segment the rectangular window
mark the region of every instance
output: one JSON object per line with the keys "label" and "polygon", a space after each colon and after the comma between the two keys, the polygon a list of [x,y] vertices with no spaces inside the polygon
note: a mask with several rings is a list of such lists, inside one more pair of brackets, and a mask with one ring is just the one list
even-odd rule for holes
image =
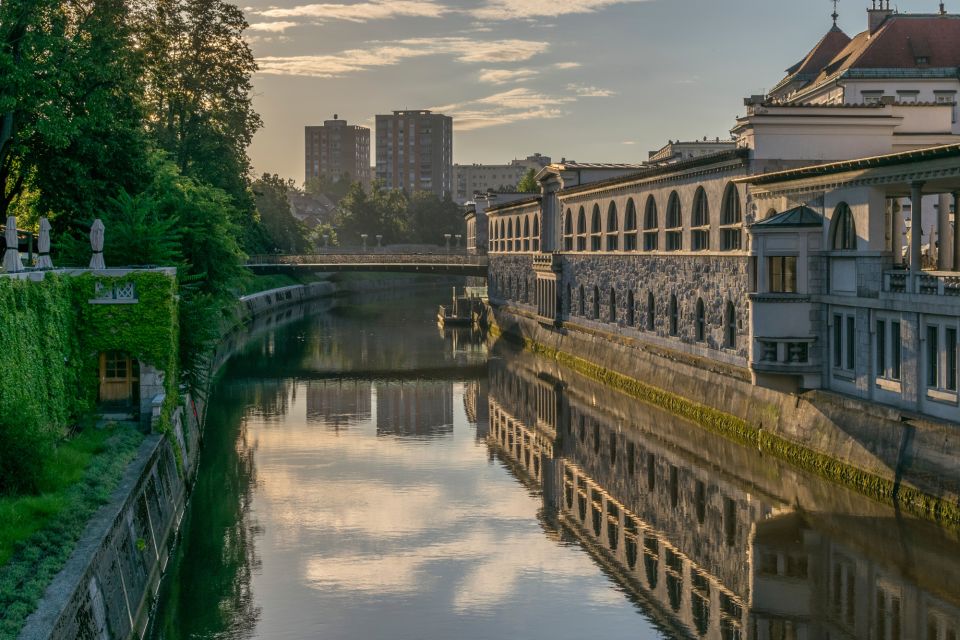
{"label": "rectangular window", "polygon": [[957,328],[950,327],[945,329],[945,347],[946,365],[945,369],[946,377],[946,389],[952,391],[957,391]]}
{"label": "rectangular window", "polygon": [[855,368],[855,346],[856,342],[855,325],[855,318],[852,314],[846,317],[846,369],[853,371]]}
{"label": "rectangular window", "polygon": [[888,369],[888,365],[886,355],[886,322],[883,320],[876,320],[876,332],[875,336],[876,344],[876,363],[877,375],[880,377],[886,377]]}
{"label": "rectangular window", "polygon": [[939,347],[938,343],[939,333],[939,326],[935,325],[928,325],[927,330],[927,388],[937,388],[939,375]]}
{"label": "rectangular window", "polygon": [[769,258],[769,271],[770,279],[769,288],[770,292],[783,293],[787,292],[792,293],[797,291],[797,258],[794,256],[776,256]]}
{"label": "rectangular window", "polygon": [[833,366],[837,368],[842,367],[842,356],[843,352],[842,347],[842,338],[843,316],[835,313],[833,320]]}
{"label": "rectangular window", "polygon": [[890,326],[890,342],[891,370],[890,377],[895,380],[900,380],[901,376],[901,345],[900,322],[896,321],[891,321]]}

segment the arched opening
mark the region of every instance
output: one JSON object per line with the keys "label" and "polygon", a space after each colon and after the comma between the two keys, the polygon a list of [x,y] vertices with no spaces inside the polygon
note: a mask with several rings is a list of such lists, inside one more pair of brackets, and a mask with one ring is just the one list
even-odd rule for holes
{"label": "arched opening", "polygon": [[679,313],[676,295],[671,293],[668,309],[668,314],[669,334],[672,336],[677,336],[679,327]]}
{"label": "arched opening", "polygon": [[576,251],[586,251],[586,246],[587,229],[586,222],[586,217],[584,208],[581,206],[579,209],[577,221],[577,228]]}
{"label": "arched opening", "polygon": [[616,294],[615,289],[611,288],[609,292],[608,322],[613,323],[617,323],[617,305]]}
{"label": "arched opening", "polygon": [[600,318],[600,292],[599,288],[595,285],[593,292],[593,308],[592,319],[599,320]]}
{"label": "arched opening", "polygon": [[695,308],[695,337],[698,342],[703,342],[706,338],[706,326],[705,309],[704,304],[701,298],[698,297]]}
{"label": "arched opening", "polygon": [[635,205],[633,199],[629,198],[626,205],[624,224],[624,251],[635,251],[637,248],[637,218]]}
{"label": "arched opening", "polygon": [[99,353],[99,378],[98,403],[102,409],[126,412],[135,410],[139,419],[140,388],[139,379],[140,372],[139,361],[133,358],[126,352],[114,350]]}
{"label": "arched opening", "polygon": [[602,243],[602,222],[600,208],[598,204],[594,204],[591,220],[591,251],[600,251]]}
{"label": "arched opening", "polygon": [[581,285],[579,288],[579,314],[582,318],[586,316],[586,297],[584,287]]}
{"label": "arched opening", "polygon": [[646,251],[654,251],[658,250],[658,238],[659,234],[658,215],[656,200],[651,194],[646,201],[644,218],[643,249]]}
{"label": "arched opening", "polygon": [[529,216],[524,217],[523,238],[523,251],[530,251],[530,241],[531,235],[530,220]]}
{"label": "arched opening", "polygon": [[566,211],[564,221],[564,251],[572,251],[574,246],[574,241],[573,220],[572,211],[568,208]]}
{"label": "arched opening", "polygon": [[540,247],[540,220],[539,215],[535,215],[533,219],[532,235],[531,242],[531,246],[533,251],[539,251]]}
{"label": "arched opening", "polygon": [[720,236],[721,246],[721,251],[733,251],[742,249],[742,213],[740,196],[735,184],[729,183],[725,190],[722,203],[720,224],[721,228]]}
{"label": "arched opening", "polygon": [[523,283],[523,302],[529,303],[529,280],[526,278],[524,278]]}
{"label": "arched opening", "polygon": [[735,307],[731,301],[727,301],[725,306],[724,319],[724,346],[729,349],[734,349],[736,346],[736,318]]}
{"label": "arched opening", "polygon": [[665,250],[670,251],[678,251],[682,249],[682,216],[680,200],[678,193],[674,190],[670,195],[668,202],[665,227]]}
{"label": "arched opening", "polygon": [[[855,250],[857,239],[854,219],[852,212],[846,202],[842,202],[835,208],[831,223],[831,248],[834,250]],[[920,216],[916,214],[915,219],[919,222]]]}
{"label": "arched opening", "polygon": [[619,223],[616,205],[614,202],[610,202],[607,214],[606,237],[606,247],[607,251],[617,251],[619,248]]}
{"label": "arched opening", "polygon": [[646,329],[649,331],[654,331],[655,327],[655,315],[656,311],[655,304],[655,298],[653,292],[648,292],[646,310]]}
{"label": "arched opening", "polygon": [[514,233],[513,220],[509,219],[507,227],[507,239],[508,237],[507,246],[507,251],[514,251]]}
{"label": "arched opening", "polygon": [[691,229],[691,249],[694,251],[704,251],[709,249],[709,208],[707,194],[702,186],[697,189],[694,197],[692,214]]}
{"label": "arched opening", "polygon": [[568,316],[572,315],[573,309],[573,293],[571,284],[568,281],[566,288],[566,296],[564,302],[564,313]]}
{"label": "arched opening", "polygon": [[635,303],[634,294],[633,290],[629,290],[627,296],[626,323],[629,326],[634,326],[635,322]]}

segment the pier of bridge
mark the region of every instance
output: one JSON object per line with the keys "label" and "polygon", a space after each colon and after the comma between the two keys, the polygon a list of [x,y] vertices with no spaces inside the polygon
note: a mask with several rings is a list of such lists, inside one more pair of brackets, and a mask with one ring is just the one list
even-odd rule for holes
{"label": "pier of bridge", "polygon": [[479,256],[463,253],[395,253],[359,252],[355,253],[328,253],[304,255],[265,255],[251,256],[247,264],[248,268],[256,274],[266,274],[310,272],[358,272],[411,273],[487,277],[488,265],[486,256]]}

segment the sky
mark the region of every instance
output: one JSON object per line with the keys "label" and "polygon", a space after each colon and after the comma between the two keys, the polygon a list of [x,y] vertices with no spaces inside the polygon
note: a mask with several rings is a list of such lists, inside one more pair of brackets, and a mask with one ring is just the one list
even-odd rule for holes
{"label": "sky", "polygon": [[[249,150],[255,171],[303,181],[304,125],[318,125],[334,116],[374,129],[374,115],[400,109],[431,109],[454,117],[454,163],[503,163],[535,153],[584,162],[640,162],[670,139],[726,138],[748,95],[762,93],[781,79],[785,69],[802,58],[831,26],[831,0],[323,0],[246,0],[247,36],[261,69],[254,78],[254,106],[265,122]],[[839,25],[851,36],[865,29],[867,0],[839,0]],[[940,0],[898,0],[899,11],[934,13]],[[960,0],[947,1],[949,12],[960,11]]]}

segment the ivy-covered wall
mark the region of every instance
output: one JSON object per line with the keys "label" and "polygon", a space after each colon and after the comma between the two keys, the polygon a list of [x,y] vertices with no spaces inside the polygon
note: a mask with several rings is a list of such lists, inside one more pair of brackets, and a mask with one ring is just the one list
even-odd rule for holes
{"label": "ivy-covered wall", "polygon": [[[116,280],[87,274],[75,275],[46,274],[42,280],[0,278],[0,493],[30,491],[43,459],[71,426],[91,421],[97,396],[99,352],[118,349],[163,372],[166,397],[161,428],[165,427],[177,402],[177,305],[175,277],[161,271],[128,272]],[[138,301],[134,304],[89,304],[94,297],[97,279],[110,286],[117,280],[135,283]]]}

